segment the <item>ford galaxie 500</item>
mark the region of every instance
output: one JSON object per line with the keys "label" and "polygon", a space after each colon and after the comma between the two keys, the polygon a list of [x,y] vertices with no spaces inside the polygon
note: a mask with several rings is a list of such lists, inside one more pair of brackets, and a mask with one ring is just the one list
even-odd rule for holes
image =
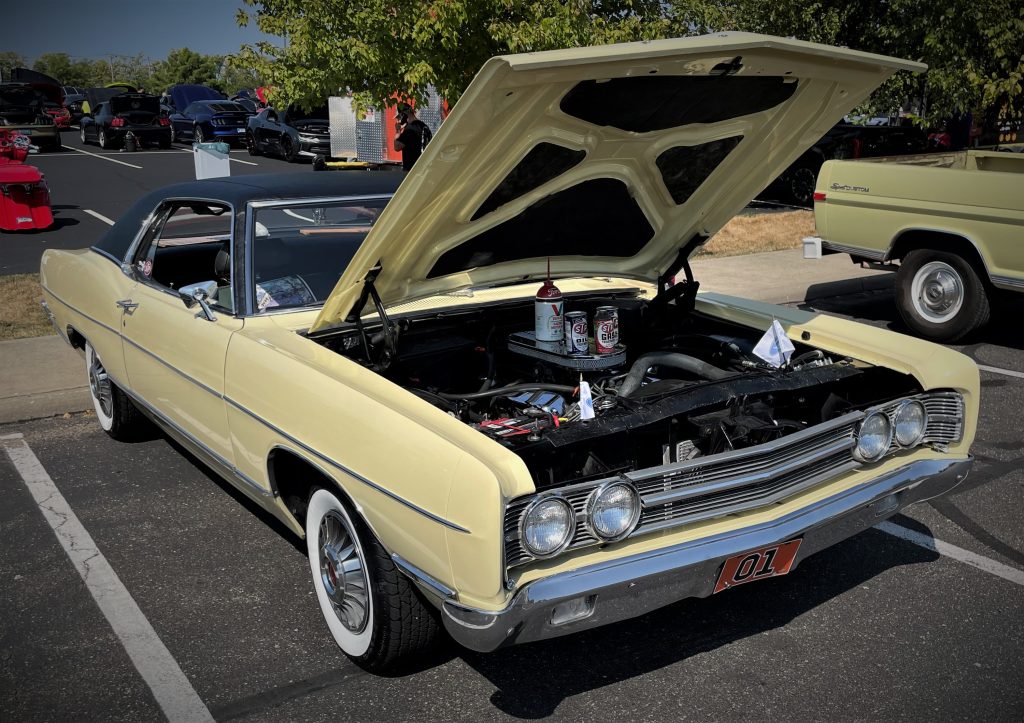
{"label": "ford galaxie 500", "polygon": [[[409,175],[361,172],[215,179],[172,186],[143,197],[91,250],[46,252],[41,266],[45,300],[60,332],[84,353],[99,422],[115,438],[134,435],[144,413],[307,541],[314,589],[331,634],[345,654],[376,671],[428,644],[441,627],[463,645],[483,652],[630,618],[673,601],[788,572],[806,557],[920,500],[947,492],[966,477],[977,415],[979,374],[970,360],[945,348],[847,321],[697,292],[687,259],[800,153],[896,69],[918,69],[914,63],[789,40],[738,34],[499,57],[488,61]],[[583,312],[591,329],[600,310],[601,348],[567,349],[535,337],[535,292],[548,273],[561,290],[564,313]],[[769,327],[796,347],[787,362],[767,363],[752,350]]]}

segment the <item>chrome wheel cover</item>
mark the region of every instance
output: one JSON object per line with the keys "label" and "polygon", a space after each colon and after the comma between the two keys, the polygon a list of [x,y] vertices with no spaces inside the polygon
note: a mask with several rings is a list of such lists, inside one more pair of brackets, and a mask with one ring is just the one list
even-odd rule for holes
{"label": "chrome wheel cover", "polygon": [[963,305],[965,294],[964,284],[961,275],[949,264],[939,261],[932,261],[923,265],[916,273],[912,281],[911,296],[915,312],[926,321],[937,324],[946,322],[954,318],[960,311]]}
{"label": "chrome wheel cover", "polygon": [[369,616],[369,585],[361,547],[344,519],[334,510],[327,512],[321,521],[318,533],[319,563],[321,581],[337,617],[346,629],[357,634],[365,630]]}
{"label": "chrome wheel cover", "polygon": [[113,409],[112,398],[112,388],[111,383],[105,369],[97,356],[93,351],[88,375],[91,394],[98,403],[104,415],[111,418]]}

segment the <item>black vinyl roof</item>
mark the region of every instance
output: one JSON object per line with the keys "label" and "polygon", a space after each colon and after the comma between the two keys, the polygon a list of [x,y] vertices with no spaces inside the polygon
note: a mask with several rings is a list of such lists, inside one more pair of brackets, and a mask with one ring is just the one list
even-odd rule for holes
{"label": "black vinyl roof", "polygon": [[220,202],[233,206],[237,222],[245,211],[245,205],[250,201],[292,199],[299,200],[312,198],[394,194],[405,176],[405,172],[352,170],[344,171],[246,175],[186,182],[170,185],[153,191],[140,198],[93,247],[119,261],[123,260],[143,221],[164,199],[193,198]]}

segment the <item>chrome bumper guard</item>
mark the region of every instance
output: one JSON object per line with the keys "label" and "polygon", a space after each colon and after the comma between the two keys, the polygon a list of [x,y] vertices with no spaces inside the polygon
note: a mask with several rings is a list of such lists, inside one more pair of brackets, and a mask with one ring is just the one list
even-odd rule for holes
{"label": "chrome bumper guard", "polygon": [[[906,465],[886,475],[793,512],[780,519],[554,575],[529,583],[519,590],[506,608],[496,612],[471,609],[450,600],[443,602],[442,617],[446,629],[459,644],[476,651],[489,652],[504,646],[556,637],[635,617],[686,598],[711,596],[724,561],[735,555],[797,538],[803,538],[793,568],[806,557],[861,532],[910,505],[948,493],[965,479],[974,459],[969,457],[952,460],[920,460]],[[558,625],[555,616],[572,619]]]}

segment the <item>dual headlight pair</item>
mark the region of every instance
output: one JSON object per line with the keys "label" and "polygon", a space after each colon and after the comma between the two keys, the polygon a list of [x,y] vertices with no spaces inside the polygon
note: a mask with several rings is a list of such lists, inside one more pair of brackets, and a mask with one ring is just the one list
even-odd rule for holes
{"label": "dual headlight pair", "polygon": [[879,460],[887,453],[894,442],[902,448],[911,448],[920,444],[925,435],[928,419],[927,411],[922,403],[916,400],[905,400],[899,404],[892,416],[883,411],[871,411],[860,423],[857,433],[857,441],[853,456],[864,462],[873,462]]}
{"label": "dual headlight pair", "polygon": [[[536,558],[547,558],[565,549],[574,537],[576,526],[576,514],[569,502],[562,497],[548,496],[534,501],[524,512],[520,526],[520,540],[527,551]],[[604,542],[620,540],[630,534],[635,528],[640,516],[641,502],[637,490],[628,482],[612,482],[595,489],[587,500],[586,513],[586,524],[595,537]]]}

